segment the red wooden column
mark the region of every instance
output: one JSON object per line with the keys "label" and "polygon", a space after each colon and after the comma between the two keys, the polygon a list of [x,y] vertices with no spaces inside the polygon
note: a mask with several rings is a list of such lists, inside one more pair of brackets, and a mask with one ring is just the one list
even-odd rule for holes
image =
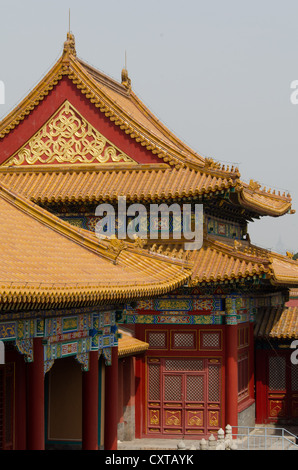
{"label": "red wooden column", "polygon": [[[236,311],[236,299],[232,298],[227,302],[226,300],[226,330],[225,334],[226,342],[226,360],[225,369],[226,373],[225,382],[225,397],[226,405],[225,416],[226,425],[228,424],[234,427],[238,425],[238,331]],[[237,433],[237,429],[233,428],[233,433]]]}
{"label": "red wooden column", "polygon": [[118,423],[122,423],[123,421],[123,388],[124,380],[123,373],[124,367],[123,360],[118,360],[118,406],[117,404],[118,410]]}
{"label": "red wooden column", "polygon": [[99,374],[98,351],[89,351],[89,371],[83,372],[82,383],[82,450],[98,450],[98,411],[99,389]]}
{"label": "red wooden column", "polygon": [[27,364],[28,368],[28,394],[27,398],[28,408],[27,431],[28,429],[27,438],[27,450],[44,450],[45,446],[45,423],[44,400],[44,350],[41,338],[33,338],[33,362]]}
{"label": "red wooden column", "polygon": [[15,450],[26,450],[26,401],[27,397],[26,386],[26,364],[23,355],[17,354],[15,362],[16,367],[15,398]]}
{"label": "red wooden column", "polygon": [[117,436],[118,414],[118,347],[112,347],[111,352],[111,365],[105,367],[105,407],[104,430],[104,450],[117,450]]}

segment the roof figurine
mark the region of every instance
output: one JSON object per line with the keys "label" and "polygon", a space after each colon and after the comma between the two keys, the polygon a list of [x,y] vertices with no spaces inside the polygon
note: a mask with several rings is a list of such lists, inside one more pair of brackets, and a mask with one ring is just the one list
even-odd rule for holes
{"label": "roof figurine", "polygon": [[128,75],[127,67],[126,52],[125,53],[125,66],[122,70],[121,77],[121,82],[124,87],[129,91],[131,91],[131,80]]}
{"label": "roof figurine", "polygon": [[131,80],[128,75],[128,72],[126,68],[124,68],[123,70],[122,68],[121,79],[122,85],[129,90],[131,90]]}
{"label": "roof figurine", "polygon": [[[238,168],[200,155],[178,138],[146,107],[133,91],[125,62],[120,82],[112,79],[77,57],[74,37],[69,28],[62,55],[48,73],[26,97],[0,124],[0,210],[3,222],[0,233],[1,257],[0,313],[2,325],[13,317],[33,319],[32,336],[41,345],[41,335],[37,328],[40,316],[49,318],[88,312],[85,331],[87,340],[95,330],[106,336],[112,335],[102,354],[110,369],[103,367],[106,400],[104,414],[92,411],[98,407],[98,377],[94,376],[90,406],[87,397],[83,403],[92,412],[92,433],[95,440],[88,447],[98,448],[99,440],[94,431],[100,427],[93,417],[104,416],[109,429],[104,429],[104,450],[116,448],[118,424],[115,404],[125,404],[123,390],[135,398],[133,431],[140,435],[178,436],[177,432],[197,438],[218,429],[223,420],[236,427],[239,419],[250,419],[258,408],[254,404],[254,364],[258,369],[259,361],[254,359],[253,328],[258,311],[264,315],[258,320],[263,329],[275,322],[275,339],[289,334],[288,324],[297,332],[297,311],[281,313],[290,289],[298,289],[298,263],[290,253],[286,256],[253,245],[248,234],[248,224],[263,216],[278,217],[292,212],[291,196],[264,189],[257,181],[243,182]],[[166,398],[177,370],[188,400],[175,397],[181,404],[180,410],[167,408]],[[151,352],[128,371],[120,358],[133,354],[146,354],[150,343]],[[168,217],[151,217],[151,203],[166,204]],[[40,362],[40,390],[44,390],[44,370],[48,371],[58,356],[48,355],[46,367]],[[90,330],[98,310],[109,313],[107,320]],[[57,333],[43,329],[47,343],[55,344]],[[264,314],[260,309],[278,307],[280,317]],[[97,342],[93,356],[93,370],[99,373]],[[125,327],[118,344],[117,322],[122,322]],[[131,219],[141,208],[136,204],[141,202],[145,217]],[[200,244],[186,244],[198,231]],[[102,211],[110,210],[104,223],[98,224]],[[138,392],[130,386],[137,370]],[[163,383],[163,392],[155,393],[157,383]],[[44,417],[44,400],[41,396],[40,415]],[[70,338],[59,335],[58,344]],[[38,434],[42,437],[45,429],[43,422]],[[62,391],[58,396],[68,396]]]}
{"label": "roof figurine", "polygon": [[74,35],[70,32],[68,32],[67,35],[67,39],[64,43],[63,52],[63,56],[64,60],[68,60],[70,55],[75,56],[76,58],[75,39]]}
{"label": "roof figurine", "polygon": [[[231,204],[244,210],[248,221],[263,215],[279,216],[292,212],[290,195],[275,194],[261,189],[258,183],[245,184],[241,179],[238,168],[225,166],[209,158],[204,158],[175,136],[142,102],[131,89],[131,82],[125,62],[120,83],[112,79],[77,57],[74,36],[69,30],[63,49],[63,54],[49,72],[18,106],[0,122],[0,180],[13,189],[15,180],[21,171],[25,187],[27,178],[31,181],[29,193],[25,195],[36,202],[39,198],[64,201],[69,197],[73,199],[100,201],[106,198],[107,188],[104,183],[108,178],[110,195],[116,199],[126,185],[126,197],[135,200],[145,199],[148,201],[188,197],[208,197],[220,193],[229,197],[233,193]],[[87,176],[81,170],[84,163],[75,159],[60,158],[58,164],[54,157],[54,153],[47,148],[43,156],[36,160],[33,154],[28,155],[24,164],[20,164],[22,159],[16,157],[22,149],[33,148],[40,153],[40,147],[36,147],[34,139],[40,130],[45,128],[44,116],[47,115],[49,125],[56,119],[57,109],[61,109],[69,100],[73,114],[79,125],[77,131],[81,132],[89,126],[94,135],[109,142],[109,133],[111,140],[117,137],[117,146],[105,153],[107,145],[97,162],[87,157],[88,180],[94,184],[83,185],[82,180]],[[36,187],[41,178],[45,180],[42,184],[42,192]],[[44,167],[46,174],[40,173],[40,163],[45,163]],[[115,179],[109,179],[111,168],[115,173]],[[118,159],[119,147],[125,157]],[[48,107],[48,103],[53,98],[56,102]],[[112,156],[114,151],[118,152],[113,161]],[[16,163],[10,168],[12,159]],[[34,173],[28,175],[26,170]],[[86,118],[87,114],[93,122]],[[80,194],[76,195],[79,187]],[[51,168],[53,161],[55,168]],[[33,112],[35,118],[31,119]],[[53,184],[47,184],[51,180]]]}
{"label": "roof figurine", "polygon": [[[74,36],[69,30],[64,46],[62,56],[43,79],[13,111],[0,122],[0,179],[11,188],[21,169],[25,187],[26,179],[30,180],[29,198],[36,202],[39,198],[64,201],[68,198],[73,199],[100,201],[106,198],[107,188],[104,183],[108,178],[110,197],[115,198],[124,190],[123,185],[127,187],[126,195],[128,199],[149,201],[189,197],[208,197],[220,193],[235,206],[244,210],[247,221],[265,215],[277,217],[292,212],[290,195],[280,194],[262,189],[258,183],[251,181],[249,185],[242,181],[237,167],[229,167],[216,162],[211,158],[204,158],[189,147],[161,123],[133,92],[125,61],[120,83],[112,79],[77,57]],[[45,130],[44,116],[47,112],[49,125],[56,119],[57,109],[61,109],[67,101],[71,101],[71,108],[80,133],[89,127],[99,139],[106,138],[106,146],[97,161],[88,157],[82,162],[75,158],[68,161],[66,157],[59,156],[59,161],[55,160],[53,150],[46,148],[44,154],[36,160],[33,154],[28,155],[24,163],[28,163],[27,167],[18,156],[22,149],[28,151],[33,148],[40,153],[41,147],[36,147],[34,138],[41,129]],[[109,133],[117,138],[118,148],[108,149]],[[86,161],[90,185],[83,185],[83,179],[87,176],[81,170]],[[46,111],[49,94],[58,98]],[[39,166],[40,162],[47,165],[46,174],[41,174]],[[42,192],[36,187],[41,178],[45,180],[42,184]],[[115,178],[109,178],[111,168],[115,173]],[[119,160],[119,148],[123,151]],[[87,113],[93,123],[86,119]],[[10,168],[13,159],[15,168]],[[26,170],[34,173],[27,176]],[[113,159],[111,154],[118,152]],[[34,112],[35,119],[30,118]],[[53,184],[47,184],[51,179]],[[80,194],[76,195],[79,187]],[[53,161],[55,168],[51,168]],[[65,173],[66,166],[69,173]]]}

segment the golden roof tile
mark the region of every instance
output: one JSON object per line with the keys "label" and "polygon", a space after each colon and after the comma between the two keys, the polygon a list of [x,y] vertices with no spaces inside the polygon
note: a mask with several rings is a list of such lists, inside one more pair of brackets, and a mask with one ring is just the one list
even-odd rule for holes
{"label": "golden roof tile", "polygon": [[125,243],[118,248],[115,240],[100,241],[88,231],[73,227],[32,203],[0,186],[0,208],[2,219],[0,235],[1,256],[0,267],[0,309],[8,311],[29,308],[52,308],[66,306],[90,306],[114,302],[118,303],[139,297],[154,296],[165,293],[185,283],[190,276],[190,264],[180,260],[175,260],[148,253],[136,243]]}
{"label": "golden roof tile", "polygon": [[30,167],[8,168],[0,167],[0,181],[8,187],[36,203],[54,202],[61,201],[85,201],[83,202],[116,200],[121,195],[125,195],[128,200],[148,201],[187,196],[194,196],[227,189],[235,184],[230,177],[218,179],[217,175],[207,174],[188,168],[166,168],[157,165],[150,168],[146,165],[140,165],[127,168],[98,168],[95,164],[92,169],[81,166],[66,168],[38,168]]}
{"label": "golden roof tile", "polygon": [[[9,133],[42,101],[64,76],[67,76],[94,105],[102,113],[107,117],[126,134],[156,155],[163,161],[173,166],[183,166],[186,161],[200,167],[204,167],[204,159],[180,141],[156,119],[153,115],[136,97],[133,93],[127,94],[123,103],[123,93],[127,92],[123,85],[115,86],[115,82],[97,71],[97,80],[90,72],[90,68],[85,65],[70,51],[66,61],[63,55],[43,79],[15,109],[0,123],[0,139]],[[112,93],[117,87],[117,95]]]}
{"label": "golden roof tile", "polygon": [[[251,183],[247,185],[239,180],[240,175],[237,168],[224,166],[210,159],[200,156],[179,139],[158,120],[125,83],[118,83],[79,59],[76,54],[73,35],[68,34],[64,47],[62,56],[43,79],[28,95],[0,124],[0,140],[4,138],[27,117],[63,78],[67,77],[93,105],[98,111],[106,116],[123,132],[158,157],[163,165],[181,170],[173,173],[169,169],[155,170],[153,165],[153,172],[132,169],[132,173],[124,169],[123,173],[106,173],[102,167],[103,174],[89,168],[87,185],[87,173],[84,178],[76,173],[53,174],[36,178],[33,172],[29,177],[23,175],[24,182],[21,186],[26,187],[27,194],[32,193],[32,200],[75,200],[80,197],[84,200],[102,198],[102,194],[107,194],[106,199],[117,197],[119,182],[122,189],[127,191],[128,196],[137,199],[142,197],[150,199],[163,197],[190,196],[206,192],[236,187],[240,205],[262,215],[280,216],[292,210],[290,197],[272,194],[260,189],[260,185]],[[47,192],[44,196],[42,186],[38,186],[38,181],[45,183]],[[29,180],[30,177],[36,190],[30,189]],[[109,187],[104,182],[111,182],[111,190],[107,191]],[[101,178],[100,189],[96,189]],[[80,171],[85,171],[82,164]],[[111,167],[112,172],[116,169]]]}
{"label": "golden roof tile", "polygon": [[288,212],[294,213],[294,211],[291,211],[292,200],[290,194],[285,195],[285,191],[283,194],[272,192],[269,189],[267,192],[266,188],[260,189],[260,185],[256,186],[252,184],[248,185],[244,183],[240,183],[238,191],[240,205],[244,207],[251,210],[257,210],[260,214],[265,215],[273,215],[271,216],[283,215]]}
{"label": "golden roof tile", "polygon": [[[271,275],[271,268],[269,259],[266,251],[262,251],[262,256],[260,253],[250,252],[244,245],[242,250],[237,249],[231,244],[220,242],[211,236],[207,236],[204,240],[203,247],[199,250],[184,252],[184,256],[192,263],[191,285],[196,285],[201,283],[234,281],[240,281],[243,279],[251,277],[258,278],[269,278]],[[181,252],[181,245],[168,245],[164,244],[162,250],[159,246],[159,251],[162,255],[163,251],[169,256],[178,256]],[[154,252],[158,249],[153,246],[152,250]]]}
{"label": "golden roof tile", "polygon": [[270,337],[275,338],[298,338],[298,310],[297,306],[292,308],[285,308],[280,314],[279,318],[277,318],[273,325],[269,334]]}
{"label": "golden roof tile", "polygon": [[280,284],[284,284],[289,286],[289,287],[293,286],[297,287],[298,271],[298,261],[292,259],[288,257],[275,253],[271,253],[269,258],[270,258],[271,267],[273,274],[272,283],[280,285]]}
{"label": "golden roof tile", "polygon": [[118,357],[122,357],[139,354],[146,352],[149,347],[149,344],[145,342],[141,341],[126,333],[121,332],[121,330],[118,331],[122,334],[118,341]]}
{"label": "golden roof tile", "polygon": [[203,247],[199,250],[189,251],[183,252],[183,245],[171,243],[172,244],[153,245],[150,249],[154,252],[164,253],[168,256],[182,256],[192,264],[192,272],[190,284],[195,285],[202,283],[240,281],[246,279],[261,279],[266,280],[275,286],[298,287],[298,262],[287,257],[255,246],[244,240],[234,244],[227,242],[220,241],[214,236],[209,235],[204,238]]}
{"label": "golden roof tile", "polygon": [[194,263],[192,278],[192,284],[197,283],[213,281],[224,281],[239,280],[251,277],[263,277],[269,273],[270,269],[268,260],[247,254],[243,252],[235,251],[233,247],[223,243],[209,240],[203,247],[195,258],[190,258]]}
{"label": "golden roof tile", "polygon": [[274,307],[268,307],[261,310],[258,315],[256,321],[254,333],[256,338],[281,339],[291,339],[298,338],[298,307],[282,307],[278,308]]}

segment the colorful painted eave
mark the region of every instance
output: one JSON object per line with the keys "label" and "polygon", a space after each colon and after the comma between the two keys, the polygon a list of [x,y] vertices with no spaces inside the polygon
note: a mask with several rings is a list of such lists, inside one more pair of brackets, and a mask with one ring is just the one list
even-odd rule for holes
{"label": "colorful painted eave", "polygon": [[100,242],[87,231],[73,227],[25,199],[15,195],[2,186],[0,190],[0,206],[2,221],[0,236],[1,256],[0,268],[1,272],[0,283],[0,308],[2,312],[38,309],[74,307],[114,304],[125,302],[136,298],[160,295],[188,282],[190,275],[190,263],[182,260],[176,260],[147,253],[137,239],[133,244],[114,240],[105,240]]}
{"label": "colorful painted eave", "polygon": [[[125,71],[121,84],[103,74],[78,58],[76,54],[73,35],[68,33],[62,56],[43,79],[28,95],[0,124],[0,139],[3,139],[24,120],[55,87],[65,75],[97,109],[125,134],[158,157],[165,168],[157,174],[152,173],[151,169],[138,171],[132,167],[121,173],[115,166],[108,169],[117,173],[109,179],[116,181],[119,175],[136,180],[135,191],[132,195],[132,199],[139,200],[143,197],[147,199],[169,197],[189,196],[231,188],[237,192],[240,206],[248,209],[257,215],[279,216],[291,211],[291,197],[276,195],[241,182],[238,168],[226,167],[208,158],[203,158],[182,142],[159,121],[132,91],[130,81]],[[74,200],[78,198],[82,200],[95,199],[102,196],[103,191],[87,190],[78,196],[77,191],[70,183],[67,194],[62,187],[59,195],[59,180],[55,194],[44,194],[32,191],[32,201]],[[27,170],[34,172],[42,171],[43,179],[51,170],[36,167]],[[58,168],[57,180],[66,178],[66,169]],[[97,172],[89,167],[90,175],[96,187]],[[80,176],[75,168],[71,170],[74,179],[83,179],[87,175]],[[150,178],[155,181],[155,189],[150,189]],[[110,197],[117,197],[117,192],[112,190]],[[99,171],[103,171],[106,179],[105,169],[102,165]],[[24,171],[19,167],[13,171],[20,172]],[[138,184],[143,184],[145,179],[145,185],[137,188]],[[167,187],[168,180],[172,184]],[[79,171],[85,170],[81,166]]]}

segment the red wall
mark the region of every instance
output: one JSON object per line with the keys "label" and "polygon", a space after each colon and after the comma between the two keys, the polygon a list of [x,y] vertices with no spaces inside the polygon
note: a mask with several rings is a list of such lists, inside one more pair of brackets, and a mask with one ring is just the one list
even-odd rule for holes
{"label": "red wall", "polygon": [[62,104],[67,99],[81,115],[110,141],[133,159],[140,163],[162,163],[162,160],[140,145],[106,117],[99,109],[94,106],[67,77],[63,77],[54,88],[24,120],[14,129],[0,141],[0,164],[10,157],[36,133],[49,119]]}

